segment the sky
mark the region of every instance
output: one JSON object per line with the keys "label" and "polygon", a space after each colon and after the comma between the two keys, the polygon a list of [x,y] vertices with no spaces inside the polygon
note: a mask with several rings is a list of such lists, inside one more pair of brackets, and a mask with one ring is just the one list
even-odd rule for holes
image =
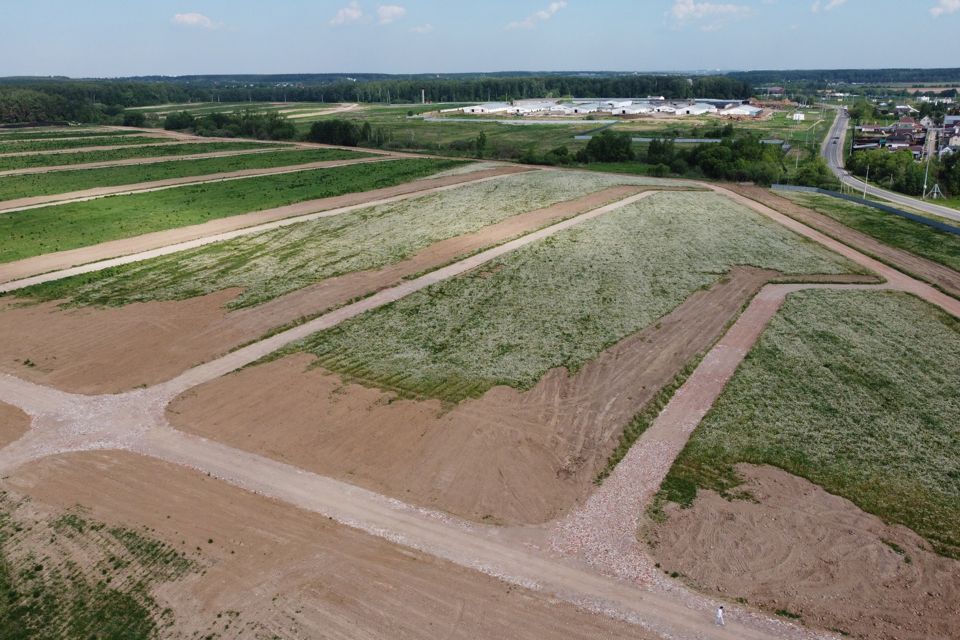
{"label": "sky", "polygon": [[78,77],[252,73],[322,73],[335,72],[436,73],[519,70],[699,71],[712,70],[909,67],[960,66],[960,0],[477,0],[181,0],[0,0],[0,75],[62,75]]}

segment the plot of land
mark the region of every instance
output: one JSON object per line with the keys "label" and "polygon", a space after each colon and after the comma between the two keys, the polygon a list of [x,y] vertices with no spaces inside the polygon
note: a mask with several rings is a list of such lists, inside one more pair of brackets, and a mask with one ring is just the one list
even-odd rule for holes
{"label": "plot of land", "polygon": [[93,169],[62,171],[14,176],[0,177],[0,200],[11,200],[35,196],[49,195],[109,186],[133,184],[178,178],[253,169],[260,169],[295,165],[323,161],[369,157],[370,154],[337,149],[312,149],[280,151],[197,160],[185,160],[135,166],[122,166]]}
{"label": "plot of land", "polygon": [[960,235],[944,232],[911,220],[877,210],[867,206],[841,200],[824,195],[786,192],[779,194],[802,206],[812,209],[889,245],[902,249],[960,271]]}
{"label": "plot of land", "polygon": [[270,147],[264,143],[239,141],[237,142],[203,142],[141,147],[96,151],[84,151],[80,150],[65,154],[15,156],[0,158],[0,171],[45,167],[74,165],[141,158],[146,158],[189,155],[231,150],[265,149]]}
{"label": "plot of land", "polygon": [[[236,287],[244,291],[230,306],[237,307],[252,306],[331,277],[357,271],[374,269],[403,260],[422,248],[448,238],[471,233],[521,213],[545,207],[620,184],[647,184],[645,180],[566,172],[534,172],[512,176],[332,217],[319,219],[118,268],[62,280],[18,291],[18,295],[46,300],[68,299],[72,305],[121,305],[136,302],[184,299]],[[371,167],[365,173],[383,175],[388,167]],[[356,166],[341,172],[358,174]],[[317,178],[304,176],[304,182],[316,182]],[[226,189],[215,198],[225,198]]]}
{"label": "plot of land", "polygon": [[0,138],[0,154],[42,151],[88,147],[132,145],[146,145],[171,141],[167,138],[156,136],[106,136],[102,137],[96,137],[72,139],[54,139],[13,141],[7,142],[5,138]]}
{"label": "plot of land", "polygon": [[803,477],[889,521],[904,524],[931,541],[941,553],[960,556],[960,441],[956,416],[960,414],[960,396],[954,378],[960,364],[960,327],[957,320],[914,298],[898,294],[817,291],[794,294],[760,340],[681,455],[664,485],[666,497],[689,504],[699,486],[735,494],[740,481],[732,465],[742,462],[773,465]]}
{"label": "plot of land", "polygon": [[574,371],[608,346],[655,321],[699,288],[713,283],[736,264],[775,269],[786,274],[842,274],[857,271],[852,265],[715,194],[665,193],[498,260],[480,272],[432,288],[310,339],[302,348],[318,356],[318,362],[328,369],[390,388],[455,401],[481,394],[498,383],[528,389],[552,367],[564,366]]}
{"label": "plot of land", "polygon": [[0,235],[15,239],[0,250],[0,262],[9,262],[47,253],[72,249],[161,230],[202,223],[209,220],[311,200],[394,185],[428,175],[454,165],[451,161],[417,159],[394,161],[381,166],[361,165],[251,178],[240,181],[212,183],[161,191],[112,197],[77,203],[52,206],[0,215]]}
{"label": "plot of land", "polygon": [[69,129],[37,130],[33,129],[0,133],[0,141],[4,142],[16,140],[39,140],[57,138],[77,138],[113,136],[147,135],[151,131],[139,130],[95,129],[83,127],[77,127]]}

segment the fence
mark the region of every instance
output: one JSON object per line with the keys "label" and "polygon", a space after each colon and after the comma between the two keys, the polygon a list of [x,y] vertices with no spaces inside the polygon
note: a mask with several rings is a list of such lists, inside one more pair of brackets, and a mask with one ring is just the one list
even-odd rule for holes
{"label": "fence", "polygon": [[960,235],[960,227],[955,226],[901,210],[891,206],[864,199],[859,197],[818,188],[792,185],[775,184],[771,186],[775,190],[817,193],[867,206],[902,217],[951,234]]}

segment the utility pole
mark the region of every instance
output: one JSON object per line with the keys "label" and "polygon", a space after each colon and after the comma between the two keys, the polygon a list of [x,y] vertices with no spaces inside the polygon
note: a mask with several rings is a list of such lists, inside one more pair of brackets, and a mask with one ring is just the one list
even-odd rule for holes
{"label": "utility pole", "polygon": [[868,186],[869,176],[870,165],[868,165],[865,178],[864,184],[863,199],[866,200],[867,198],[867,190]]}
{"label": "utility pole", "polygon": [[925,170],[925,174],[923,187],[922,200],[926,199],[927,192],[929,171],[930,165],[930,156],[928,153],[926,166]]}

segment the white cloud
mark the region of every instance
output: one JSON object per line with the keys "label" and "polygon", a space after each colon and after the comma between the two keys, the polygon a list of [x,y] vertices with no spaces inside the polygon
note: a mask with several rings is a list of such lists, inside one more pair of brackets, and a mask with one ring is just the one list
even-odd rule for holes
{"label": "white cloud", "polygon": [[550,3],[546,9],[538,11],[521,20],[511,22],[507,25],[506,29],[533,29],[538,23],[547,21],[568,4],[566,0],[559,0]]}
{"label": "white cloud", "polygon": [[380,24],[388,24],[401,18],[405,15],[407,10],[403,7],[398,5],[379,5],[376,10]]}
{"label": "white cloud", "polygon": [[815,0],[810,10],[815,13],[819,13],[821,10],[826,11],[830,11],[845,4],[847,0]]}
{"label": "white cloud", "polygon": [[433,25],[429,23],[417,26],[411,28],[410,31],[416,33],[420,34],[424,34],[431,33],[434,29]]}
{"label": "white cloud", "polygon": [[198,13],[192,12],[190,13],[178,13],[173,16],[172,22],[177,25],[194,28],[215,29],[219,27],[213,20],[205,15]]}
{"label": "white cloud", "polygon": [[930,12],[934,17],[938,17],[942,15],[955,13],[955,12],[960,11],[960,0],[939,0],[937,5],[931,8]]}
{"label": "white cloud", "polygon": [[356,0],[349,3],[346,7],[339,9],[336,15],[330,21],[330,25],[341,25],[359,21],[363,16],[363,12]]}
{"label": "white cloud", "polygon": [[674,18],[679,21],[685,21],[691,19],[701,19],[706,17],[729,16],[745,13],[749,11],[749,7],[743,5],[739,5],[727,3],[695,2],[694,0],[675,0],[671,12]]}

